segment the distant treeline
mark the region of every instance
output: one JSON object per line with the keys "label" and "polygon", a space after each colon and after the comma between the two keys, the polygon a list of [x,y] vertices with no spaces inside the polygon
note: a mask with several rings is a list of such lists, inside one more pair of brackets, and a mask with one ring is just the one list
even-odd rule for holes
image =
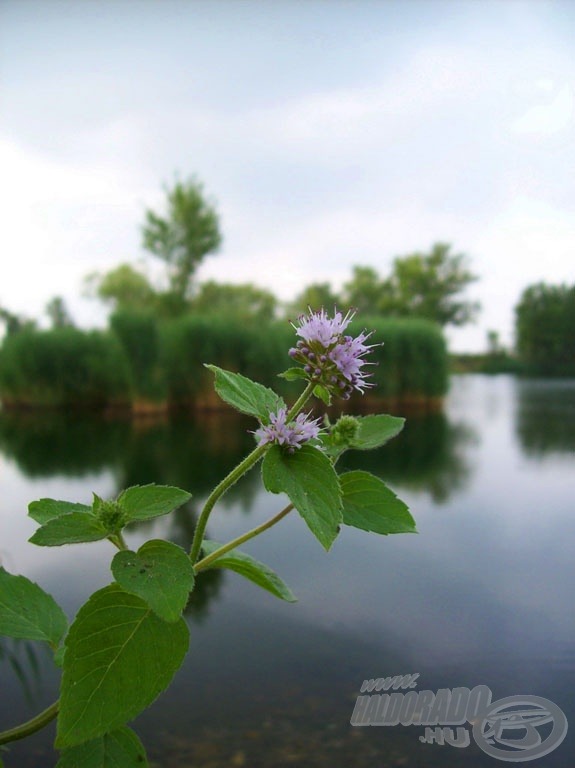
{"label": "distant treeline", "polygon": [[[96,408],[120,407],[153,408],[191,408],[222,407],[213,390],[213,376],[202,364],[211,363],[240,373],[273,388],[288,399],[296,399],[297,386],[276,376],[291,365],[288,351],[295,341],[294,330],[287,321],[275,321],[268,324],[240,323],[230,318],[188,315],[174,320],[163,321],[146,312],[122,311],[112,316],[109,331],[84,331],[68,327],[44,331],[31,329],[6,337],[0,352],[0,398],[5,407],[62,406]],[[444,338],[439,327],[427,321],[415,319],[387,320],[379,318],[365,318],[350,329],[353,334],[365,328],[374,331],[372,341],[379,344],[371,355],[374,387],[369,396],[384,400],[427,404],[438,402],[447,390],[448,364]]]}
{"label": "distant treeline", "polygon": [[575,376],[575,286],[559,285],[551,285],[540,283],[528,287],[523,293],[516,309],[516,325],[517,351],[527,374],[542,376]]}

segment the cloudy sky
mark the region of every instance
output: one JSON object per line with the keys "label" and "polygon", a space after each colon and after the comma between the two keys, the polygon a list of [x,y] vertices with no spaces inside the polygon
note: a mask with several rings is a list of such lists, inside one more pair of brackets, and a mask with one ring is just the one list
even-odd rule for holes
{"label": "cloudy sky", "polygon": [[506,343],[512,341],[513,309],[524,286],[538,280],[575,283],[575,2],[495,0],[347,0],[83,0],[0,0],[0,219],[1,223],[0,306],[38,318],[51,297],[61,294],[82,326],[104,323],[103,307],[81,296],[84,275],[128,261],[155,269],[140,247],[140,228],[146,206],[162,210],[162,187],[177,176],[197,175],[219,208],[225,239],[221,252],[204,263],[198,278],[259,283],[287,301],[310,282],[329,281],[338,289],[350,276],[352,264],[372,265],[384,276],[395,256],[426,249],[440,239],[466,255],[480,279],[468,291],[484,305],[478,324],[448,333],[453,350],[483,350],[487,329],[497,329]]}

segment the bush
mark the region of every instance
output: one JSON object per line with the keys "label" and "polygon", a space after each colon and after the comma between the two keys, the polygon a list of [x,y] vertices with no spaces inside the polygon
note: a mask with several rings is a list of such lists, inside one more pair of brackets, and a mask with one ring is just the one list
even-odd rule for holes
{"label": "bush", "polygon": [[448,358],[445,340],[439,326],[432,322],[420,319],[386,319],[379,317],[371,317],[351,325],[351,332],[353,336],[365,328],[374,331],[369,343],[382,344],[373,349],[369,359],[375,363],[372,380],[377,386],[371,391],[374,397],[403,400],[418,399],[422,400],[440,398],[446,393],[448,386]]}
{"label": "bush", "polygon": [[[236,321],[223,317],[198,316],[185,317],[165,324],[162,334],[162,362],[166,373],[168,396],[172,404],[188,404],[212,395],[213,375],[204,367],[204,363],[212,363],[226,369],[232,370],[280,391],[286,388],[286,383],[276,375],[289,365],[287,350],[293,340],[293,333],[287,323],[272,323],[263,327],[251,324],[241,325]],[[217,405],[219,400],[215,399],[206,404]]]}
{"label": "bush", "polygon": [[115,313],[110,320],[111,327],[121,343],[130,366],[133,390],[136,397],[157,401],[166,400],[166,386],[165,375],[160,363],[160,342],[158,324],[158,320],[152,313],[144,311],[123,310]]}
{"label": "bush", "polygon": [[540,282],[525,289],[516,308],[516,331],[518,352],[527,374],[539,376],[575,376],[575,286],[559,285],[549,285]]}
{"label": "bush", "polygon": [[31,330],[7,337],[0,351],[0,396],[5,404],[25,406],[76,406],[96,408],[128,401],[130,397],[130,376],[127,361],[119,342],[112,334],[96,331],[84,332],[74,328],[61,328],[48,331]]}
{"label": "bush", "polygon": [[[203,365],[209,363],[237,372],[274,389],[289,400],[295,399],[298,386],[277,377],[280,372],[291,366],[288,351],[296,342],[294,330],[287,321],[264,324],[241,324],[229,318],[194,315],[160,323],[146,313],[122,312],[112,318],[114,333],[84,332],[74,329],[62,329],[46,332],[25,332],[7,339],[0,355],[0,395],[6,404],[99,406],[119,402],[130,402],[133,396],[168,402],[171,406],[221,407],[222,403],[213,391],[213,376]],[[392,400],[414,400],[424,402],[441,397],[446,392],[448,363],[444,338],[439,327],[428,321],[417,319],[387,320],[377,317],[354,322],[350,330],[355,335],[365,328],[375,331],[369,341],[377,345],[372,351],[374,389],[368,390],[370,397]]]}

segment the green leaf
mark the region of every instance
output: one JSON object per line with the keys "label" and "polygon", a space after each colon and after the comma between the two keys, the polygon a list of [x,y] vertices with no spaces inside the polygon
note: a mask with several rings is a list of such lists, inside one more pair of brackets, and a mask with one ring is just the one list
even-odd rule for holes
{"label": "green leaf", "polygon": [[340,476],[341,487],[343,494],[343,522],[347,525],[384,535],[396,533],[416,533],[415,523],[406,505],[378,478],[368,472],[360,471],[351,471]]}
{"label": "green leaf", "polygon": [[284,380],[291,381],[303,379],[307,380],[308,376],[302,368],[296,367],[292,367],[281,373],[277,376],[286,379]]}
{"label": "green leaf", "polygon": [[357,436],[354,440],[352,447],[359,450],[369,450],[379,447],[383,445],[402,431],[406,419],[384,414],[358,417],[360,424]]}
{"label": "green leaf", "polygon": [[67,636],[62,681],[56,747],[60,749],[73,746],[100,736],[125,724],[149,706],[169,684],[184,658],[189,644],[189,631],[183,618],[176,623],[164,622],[137,596],[126,593],[118,585],[112,584],[96,592],[80,610]]}
{"label": "green leaf", "polygon": [[382,414],[354,418],[358,425],[356,435],[347,442],[338,440],[337,431],[338,421],[334,426],[334,431],[323,434],[321,438],[324,451],[331,457],[334,462],[345,452],[350,449],[363,450],[373,449],[381,446],[402,431],[406,419]]}
{"label": "green leaf", "polygon": [[24,639],[46,641],[55,649],[66,632],[68,624],[65,614],[52,597],[41,589],[38,585],[25,577],[10,574],[0,566],[0,635]]}
{"label": "green leaf", "polygon": [[269,424],[269,413],[276,413],[278,409],[287,407],[283,399],[270,389],[239,374],[223,370],[214,365],[204,366],[215,374],[215,390],[223,400],[241,412],[255,417],[265,424]]}
{"label": "green leaf", "polygon": [[194,583],[194,574],[192,564],[188,555],[181,547],[163,540],[152,540],[145,543],[136,553],[129,551],[118,552],[114,557],[111,568],[115,579],[124,590],[143,599],[158,616],[168,622],[177,621],[186,605]]}
{"label": "green leaf", "polygon": [[[206,569],[216,568],[229,569],[243,576],[280,599],[294,603],[297,599],[288,587],[272,569],[247,554],[236,549],[232,549],[213,561]],[[208,556],[222,546],[220,543],[205,539],[202,543],[203,556]]]}
{"label": "green leaf", "polygon": [[90,511],[91,507],[83,504],[44,498],[30,503],[28,509],[28,513],[30,517],[40,524],[44,524],[51,520],[73,512],[86,512]]}
{"label": "green leaf", "polygon": [[331,396],[327,388],[319,384],[314,387],[313,391],[313,395],[317,397],[323,401],[325,405],[330,406],[331,404]]}
{"label": "green leaf", "polygon": [[129,728],[124,726],[94,739],[79,745],[64,749],[55,768],[147,768],[148,764],[145,750],[138,736]]}
{"label": "green leaf", "polygon": [[274,444],[266,453],[262,466],[262,475],[264,484],[267,490],[273,493],[286,493],[315,536],[327,551],[339,533],[339,526],[342,521],[342,503],[338,477],[329,459],[319,450],[307,444],[291,454]]}
{"label": "green leaf", "polygon": [[191,494],[181,489],[175,487],[150,484],[142,486],[133,486],[123,491],[118,498],[117,501],[124,513],[127,522],[149,519],[168,514],[191,499]]}
{"label": "green leaf", "polygon": [[67,544],[96,541],[108,537],[108,532],[98,519],[90,512],[72,512],[50,520],[36,531],[28,541],[40,546],[58,546]]}

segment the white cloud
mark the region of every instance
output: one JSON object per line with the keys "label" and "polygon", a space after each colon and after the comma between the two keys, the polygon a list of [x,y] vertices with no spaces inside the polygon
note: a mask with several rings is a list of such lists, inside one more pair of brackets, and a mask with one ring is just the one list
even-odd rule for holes
{"label": "white cloud", "polygon": [[48,300],[57,293],[76,305],[83,277],[96,268],[117,263],[118,252],[134,239],[129,225],[136,212],[135,191],[129,180],[115,167],[83,166],[56,162],[38,153],[28,150],[9,140],[0,140],[0,165],[3,171],[0,181],[0,204],[3,214],[3,247],[5,254],[0,285],[0,302],[13,311],[36,317],[41,315]]}
{"label": "white cloud", "polygon": [[[551,100],[547,99],[545,103],[535,105],[531,107],[520,117],[513,122],[512,129],[515,133],[544,136],[558,133],[575,126],[575,96],[573,86],[565,83]],[[544,81],[547,91],[552,89],[552,81]]]}

